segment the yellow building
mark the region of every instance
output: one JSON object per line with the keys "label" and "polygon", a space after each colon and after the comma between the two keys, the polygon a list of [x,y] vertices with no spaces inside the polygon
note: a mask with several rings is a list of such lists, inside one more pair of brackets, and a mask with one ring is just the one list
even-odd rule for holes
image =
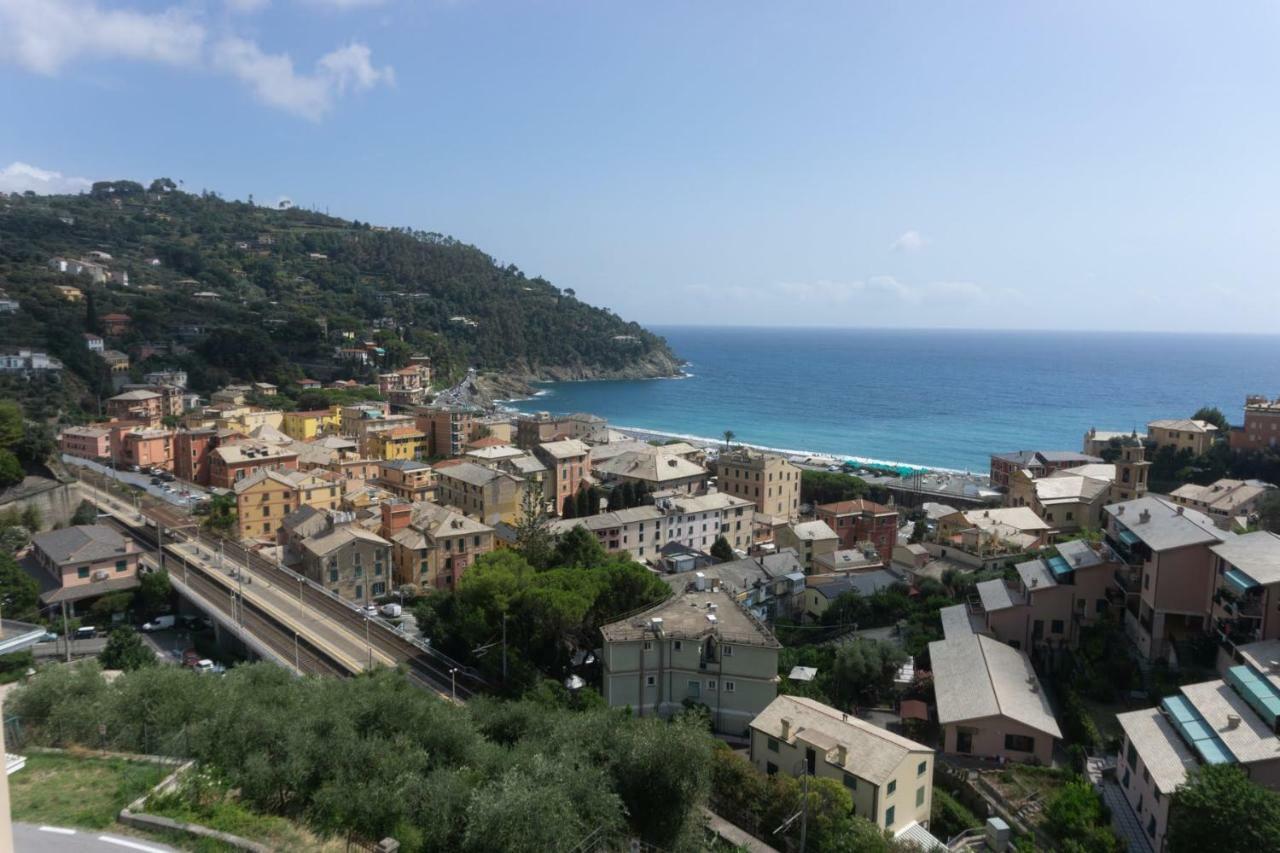
{"label": "yellow building", "polygon": [[387,460],[412,460],[417,458],[422,448],[425,435],[414,427],[401,426],[369,433],[368,438],[369,456],[376,459]]}
{"label": "yellow building", "polygon": [[341,420],[341,409],[337,405],[327,409],[284,413],[281,428],[284,433],[294,439],[301,441],[306,441],[338,432]]}
{"label": "yellow building", "polygon": [[304,505],[323,510],[335,510],[340,508],[342,499],[341,488],[338,483],[309,472],[288,472],[267,469],[234,484],[233,491],[236,497],[239,535],[241,539],[274,539],[286,515]]}

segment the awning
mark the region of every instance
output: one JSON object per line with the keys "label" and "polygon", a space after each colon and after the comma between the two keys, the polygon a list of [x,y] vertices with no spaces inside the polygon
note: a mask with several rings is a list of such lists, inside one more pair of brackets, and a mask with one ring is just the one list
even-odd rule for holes
{"label": "awning", "polygon": [[1239,570],[1234,568],[1230,568],[1225,571],[1224,576],[1227,581],[1240,592],[1243,593],[1259,586],[1258,582]]}
{"label": "awning", "polygon": [[1131,547],[1141,541],[1140,538],[1129,530],[1120,530],[1118,537],[1120,542],[1127,546]]}

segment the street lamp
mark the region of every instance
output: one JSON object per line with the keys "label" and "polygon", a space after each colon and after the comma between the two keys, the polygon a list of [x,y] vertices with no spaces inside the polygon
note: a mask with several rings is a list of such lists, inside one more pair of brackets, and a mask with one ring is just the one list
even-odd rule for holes
{"label": "street lamp", "polygon": [[451,700],[456,703],[457,699],[456,694],[456,674],[459,670],[455,667],[449,669],[449,673],[451,678]]}

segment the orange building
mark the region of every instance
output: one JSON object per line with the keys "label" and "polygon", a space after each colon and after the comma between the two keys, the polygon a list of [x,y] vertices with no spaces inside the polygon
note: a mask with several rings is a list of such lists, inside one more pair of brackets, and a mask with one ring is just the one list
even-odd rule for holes
{"label": "orange building", "polygon": [[109,418],[120,420],[133,420],[144,421],[151,425],[155,425],[159,423],[164,414],[163,399],[160,394],[147,390],[138,389],[125,392],[110,398],[106,402],[106,413]]}
{"label": "orange building", "polygon": [[232,488],[237,482],[252,476],[262,470],[291,471],[298,469],[298,453],[277,446],[260,442],[245,441],[239,443],[217,447],[210,455],[210,470],[209,485],[216,488]]}

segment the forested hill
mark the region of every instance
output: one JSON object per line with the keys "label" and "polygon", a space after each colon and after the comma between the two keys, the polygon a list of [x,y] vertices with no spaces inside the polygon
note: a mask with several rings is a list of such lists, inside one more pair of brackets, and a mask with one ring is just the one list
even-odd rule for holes
{"label": "forested hill", "polygon": [[[271,380],[283,384],[308,374],[323,379],[341,372],[333,360],[337,347],[372,338],[387,351],[380,368],[401,366],[414,351],[432,355],[443,376],[458,375],[469,366],[525,379],[653,376],[674,374],[678,363],[663,339],[538,277],[528,277],[515,266],[501,266],[481,250],[440,234],[377,227],[298,209],[279,210],[183,192],[165,178],[146,186],[126,181],[97,183],[90,193],[72,196],[9,196],[0,198],[0,286],[23,305],[17,316],[3,319],[4,344],[46,347],[81,374],[82,333],[112,312],[131,316],[131,329],[106,345],[136,354],[175,343],[198,391],[230,378]],[[112,256],[98,261],[112,273],[128,272],[128,286],[118,280],[91,286],[87,277],[57,272],[48,265],[52,257],[95,260],[91,251]],[[54,288],[58,283],[92,290],[91,305],[66,303]]]}

